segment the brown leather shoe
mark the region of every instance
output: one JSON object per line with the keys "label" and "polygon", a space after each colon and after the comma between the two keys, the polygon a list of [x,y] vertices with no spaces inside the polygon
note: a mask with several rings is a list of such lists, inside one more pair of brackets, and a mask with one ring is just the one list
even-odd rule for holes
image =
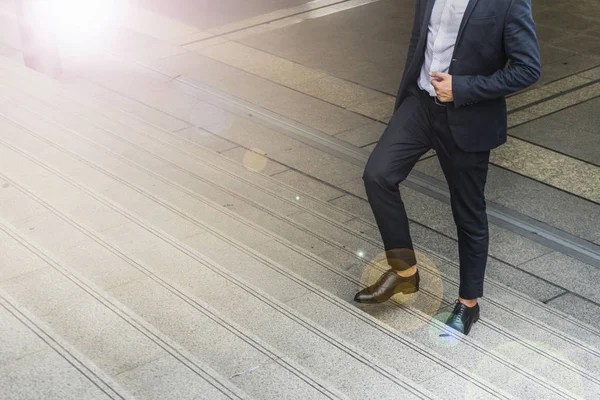
{"label": "brown leather shoe", "polygon": [[363,303],[381,303],[386,301],[396,294],[400,293],[409,294],[417,292],[419,289],[420,276],[418,271],[410,277],[402,277],[395,272],[394,270],[390,269],[381,276],[376,283],[358,292],[354,299],[356,302]]}

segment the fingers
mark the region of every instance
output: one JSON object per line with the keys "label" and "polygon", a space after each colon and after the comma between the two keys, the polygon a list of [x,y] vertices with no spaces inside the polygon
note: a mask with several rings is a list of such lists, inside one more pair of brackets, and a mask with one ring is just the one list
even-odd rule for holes
{"label": "fingers", "polygon": [[449,74],[441,72],[430,72],[430,76],[438,79],[443,80],[449,78],[450,76]]}

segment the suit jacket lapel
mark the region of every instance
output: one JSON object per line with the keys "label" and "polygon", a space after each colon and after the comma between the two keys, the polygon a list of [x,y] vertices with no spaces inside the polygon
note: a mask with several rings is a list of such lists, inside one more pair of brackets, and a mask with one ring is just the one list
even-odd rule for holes
{"label": "suit jacket lapel", "polygon": [[464,30],[466,24],[474,8],[479,0],[470,0],[465,11],[459,30],[456,42],[456,44],[458,44],[460,40]]}
{"label": "suit jacket lapel", "polygon": [[429,23],[431,18],[432,12],[435,2],[435,0],[425,0],[427,1],[424,17],[422,22],[420,38],[424,38],[428,28]]}

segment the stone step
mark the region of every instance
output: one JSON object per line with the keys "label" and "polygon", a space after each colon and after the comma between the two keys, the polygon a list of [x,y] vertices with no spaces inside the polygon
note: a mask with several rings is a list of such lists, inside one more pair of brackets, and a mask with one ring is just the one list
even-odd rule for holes
{"label": "stone step", "polygon": [[[372,230],[376,227],[369,222],[361,221],[345,211],[305,194],[301,196],[301,202],[295,201],[298,191],[271,178],[251,172],[242,166],[194,143],[176,136],[116,110],[101,105],[96,110],[111,118],[99,118],[98,113],[90,114],[82,110],[82,115],[100,126],[107,127],[116,132],[122,132],[132,127],[141,134],[158,139],[151,149],[158,149],[159,156],[173,149],[181,149],[188,154],[184,156],[191,162],[201,163],[229,173],[227,182],[237,181],[234,187],[247,184],[255,187],[245,190],[249,197],[268,206],[276,199],[288,204],[293,203],[293,208],[305,210],[309,215],[296,213],[300,223],[311,231],[319,228],[327,234],[331,232],[331,222],[323,219],[321,215],[315,215],[315,211],[341,223],[351,220],[351,227],[333,223],[333,228],[342,231],[337,237],[339,243],[353,243],[365,253],[364,247],[371,247],[377,254],[382,250],[379,241],[359,233],[353,228],[360,227],[364,231]],[[499,309],[498,316],[503,321],[526,318],[529,325],[533,325],[548,334],[559,337],[559,341],[570,341],[576,348],[587,343],[596,353],[600,340],[600,332],[596,329],[488,278],[486,282],[486,297],[482,302],[490,302],[492,307]],[[374,256],[369,254],[359,257],[338,246],[338,250],[324,252],[321,256],[337,263],[342,259],[347,260],[343,266],[347,268],[359,262],[359,270],[363,267],[367,258]],[[442,275],[445,285],[457,286],[457,264],[443,260],[437,264],[446,271]],[[524,337],[533,336],[533,341],[538,336],[529,326],[518,332]],[[181,175],[181,170],[168,172]],[[512,325],[525,328],[526,324]],[[433,256],[432,251],[427,251],[428,255]],[[183,154],[179,153],[176,157],[181,158]],[[163,149],[168,142],[169,148]],[[448,297],[451,292],[444,292]],[[124,124],[114,123],[118,120]],[[16,65],[9,64],[14,69]],[[56,85],[51,85],[53,91]],[[363,248],[358,247],[363,242]],[[451,297],[445,301],[452,301]]]}
{"label": "stone step", "polygon": [[[318,236],[321,246],[310,250],[346,270],[354,269],[355,279],[359,279],[365,265],[384,251],[380,241],[358,232],[356,226],[364,231],[375,230],[376,226],[369,222],[356,219],[354,215],[291,188],[268,176],[254,173],[245,167],[181,137],[149,126],[143,127],[135,121],[130,124],[140,131],[132,131],[126,121],[120,126],[107,118],[82,110],[81,117],[113,132],[119,132],[118,137],[127,141],[111,147],[114,151],[125,145],[133,145],[128,155],[137,154],[138,165],[147,163],[148,156],[168,163],[172,167],[160,172],[162,176],[187,187],[195,180],[196,185],[204,184],[212,187],[207,193],[213,200],[226,199],[239,199],[253,209],[259,208],[258,213],[249,213],[245,207],[232,205],[231,209],[261,224],[265,224],[264,212],[273,211],[278,219],[301,230],[304,236]],[[597,331],[541,303],[488,278],[485,292],[492,293],[483,299],[482,304],[495,309],[497,322],[504,323],[517,319],[525,320],[526,324],[515,325],[523,329],[516,333],[536,339],[540,333],[558,336],[560,340],[565,340],[577,347],[583,347],[596,352],[600,339]],[[428,250],[421,249],[430,257],[437,260],[438,268],[445,267],[441,278],[446,286],[458,288],[458,265]],[[150,137],[157,140],[149,146],[140,147],[135,144]],[[445,291],[445,305],[451,304],[454,299],[451,291]],[[204,167],[202,174],[193,172],[198,164]],[[280,225],[279,221],[267,226],[276,230]],[[294,241],[299,239],[297,232],[293,232]],[[520,309],[528,310],[521,314]],[[428,272],[438,273],[436,269]]]}
{"label": "stone step", "polygon": [[[114,132],[119,132],[118,137],[128,141],[111,144],[116,152],[126,151],[128,158],[144,163],[151,169],[153,164],[148,165],[147,151],[157,160],[170,162],[173,167],[179,165],[191,165],[188,170],[182,167],[175,169],[168,168],[168,174],[163,174],[168,179],[188,187],[200,184],[189,179],[203,180],[213,186],[199,191],[218,201],[227,198],[241,198],[234,192],[222,187],[215,190],[215,186],[220,184],[235,188],[246,196],[241,199],[247,201],[247,197],[251,197],[250,203],[258,208],[251,219],[262,224],[269,216],[264,215],[267,209],[281,210],[283,202],[290,205],[291,220],[275,214],[280,220],[292,224],[304,231],[307,236],[315,236],[313,232],[320,232],[319,243],[331,242],[330,250],[323,253],[333,262],[345,257],[351,259],[347,263],[355,268],[343,278],[360,285],[361,275],[368,260],[370,251],[366,251],[367,256],[358,256],[339,243],[352,243],[362,249],[371,248],[380,253],[382,250],[377,242],[370,239],[359,242],[362,238],[357,234],[311,210],[283,197],[272,191],[260,191],[262,182],[252,183],[252,178],[258,176],[227,159],[225,163],[229,162],[240,169],[228,174],[225,169],[207,162],[211,157],[210,151],[206,151],[202,154],[190,153],[182,144],[179,148],[180,153],[164,152],[160,145],[166,142],[154,142],[150,149],[140,148],[136,143],[144,142],[148,136],[136,135],[106,120],[99,120],[88,114],[87,119]],[[492,321],[485,319],[481,323],[489,329],[482,335],[485,346],[489,348],[501,348],[506,355],[515,356],[513,346],[527,347],[527,351],[521,357],[533,366],[541,364],[530,354],[541,352],[537,347],[529,342],[544,336],[546,349],[542,350],[543,362],[549,359],[562,365],[576,373],[580,373],[582,367],[592,371],[597,367],[597,349],[573,338],[548,325],[532,319],[493,299],[485,299],[481,302],[489,309],[488,316]],[[431,297],[421,309],[430,314],[435,313],[440,305],[451,306],[453,298],[451,291],[442,291],[434,286],[425,289],[424,293]],[[427,274],[432,275],[428,281],[435,281],[439,275],[438,268],[443,268],[445,273],[457,266],[438,261],[436,265],[422,261]],[[198,163],[225,173],[213,175],[203,170],[203,177],[191,172]],[[340,296],[350,298],[352,293],[342,291],[339,286],[325,287]],[[456,280],[442,275],[443,284],[457,288]],[[233,206],[232,211],[242,210],[242,215],[248,215],[248,210],[244,207]],[[290,240],[298,241],[298,232],[283,232],[291,234]],[[249,178],[235,180],[236,174],[243,176],[244,171]],[[507,340],[515,344],[506,348],[502,346]],[[572,368],[570,358],[581,368]],[[273,196],[278,198],[282,201],[274,205]],[[502,324],[511,326],[509,330],[502,328]],[[338,243],[329,239],[335,235]],[[337,218],[343,219],[348,217],[343,214]],[[212,154],[220,162],[219,155]],[[182,163],[182,159],[187,159],[187,163]],[[300,213],[299,208],[308,213]],[[324,280],[312,280],[318,283]],[[62,116],[63,120],[69,116]]]}
{"label": "stone step", "polygon": [[[332,201],[353,214],[361,216],[375,224],[364,191],[363,184],[356,172],[359,168],[320,150],[315,150],[273,129],[257,128],[258,123],[248,121],[259,119],[260,112],[245,113],[241,110],[231,110],[230,105],[236,103],[235,99],[221,102],[206,94],[207,86],[191,86],[174,80],[170,85],[154,85],[150,91],[143,91],[138,88],[108,86],[114,89],[112,98],[118,104],[129,102],[144,110],[135,114],[169,130],[175,129],[174,116],[185,122],[203,127],[213,134],[190,128],[175,133],[196,141],[205,141],[209,147],[218,149],[237,143],[240,147],[223,153],[241,160],[246,148],[259,147],[268,152],[269,162],[263,171],[269,175],[288,167],[293,168],[275,177],[282,181],[291,176],[291,184],[304,191],[303,183],[310,183],[327,190],[343,194],[335,185],[348,194]],[[527,294],[535,299],[545,302],[569,291],[593,297],[593,288],[584,280],[562,281],[540,273],[543,261],[554,261],[555,270],[563,261],[581,269],[580,279],[591,268],[566,256],[557,261],[549,248],[491,223],[490,233],[493,237],[491,241],[489,267],[487,276]],[[401,189],[405,198],[408,212],[414,220],[412,231],[421,244],[447,255],[456,266],[458,259],[455,230],[450,208],[440,200],[403,185]],[[496,189],[505,186],[498,182],[528,186],[527,178],[517,176],[512,173],[492,167],[490,172],[496,181]],[[591,205],[585,205],[583,200],[565,195],[564,202],[572,202],[594,221],[595,214]],[[566,311],[590,324],[594,306],[590,304],[590,315],[582,315],[585,305]],[[557,190],[532,181],[532,190],[541,190],[549,193]],[[550,320],[558,318],[576,321],[573,317],[567,317],[565,313],[555,313],[551,310]],[[381,240],[376,228],[366,230],[377,241]],[[544,254],[549,254],[537,262],[522,265],[525,261],[534,259]],[[279,121],[278,116],[272,116],[265,124],[272,128],[273,121]],[[303,132],[305,128],[293,122],[293,130]],[[418,164],[429,165],[438,161],[432,159]],[[213,105],[221,105],[234,113],[219,109]],[[582,337],[584,341],[589,334],[585,328]],[[572,294],[568,293],[560,299],[572,298]],[[563,229],[572,233],[572,229],[563,225]],[[348,176],[355,176],[354,180],[348,183]],[[556,307],[557,302],[550,302],[550,307]],[[327,186],[318,180],[334,185]],[[207,118],[201,117],[202,109]],[[240,123],[246,118],[247,123]]]}
{"label": "stone step", "polygon": [[[88,394],[80,393],[78,398],[157,398],[173,394],[182,399],[195,399],[199,392],[216,399],[244,399],[249,398],[231,383],[194,358],[182,351],[168,339],[147,324],[100,288],[81,277],[77,272],[55,259],[53,255],[41,249],[15,228],[0,220],[1,243],[6,259],[9,252],[11,263],[0,263],[0,295],[6,303],[4,292],[13,300],[12,307],[45,336],[44,341],[53,342],[60,355],[64,357],[103,393],[95,395],[91,389]],[[14,390],[25,398],[53,398],[49,397],[36,397],[39,386],[10,379],[10,384],[18,386]],[[14,366],[22,373],[28,369],[35,370],[37,362],[56,360],[46,351]],[[77,389],[82,378],[74,379],[72,372],[62,367],[64,381],[54,382],[59,386],[73,385]],[[20,264],[20,268],[15,268],[16,259]],[[27,344],[31,339],[24,341],[18,341]],[[160,376],[160,385],[155,384]]]}
{"label": "stone step", "polygon": [[[322,257],[334,263],[341,263],[341,268],[348,269],[358,263],[362,269],[369,258],[373,258],[384,250],[374,223],[362,219],[353,214],[311,196],[268,176],[249,171],[244,165],[235,162],[195,143],[182,136],[178,132],[170,133],[126,116],[100,105],[100,111],[105,116],[99,117],[88,112],[80,114],[86,119],[119,132],[127,130],[131,137],[144,136],[158,139],[150,151],[155,155],[172,163],[178,159],[179,165],[173,170],[169,170],[165,177],[177,176],[181,179],[190,180],[189,175],[199,176],[183,166],[179,160],[203,165],[219,171],[223,178],[215,179],[207,175],[200,176],[216,184],[221,179],[227,180],[227,187],[243,188],[236,193],[256,204],[261,204],[263,208],[279,210],[291,207],[294,211],[289,214],[278,213],[278,217],[288,217],[287,221],[297,226],[301,226],[307,234],[318,233],[330,239],[337,250],[315,250]],[[529,323],[541,327],[544,331],[597,348],[600,344],[600,331],[576,319],[489,278],[486,281],[486,297],[482,301],[490,302],[492,307],[498,307],[512,315],[507,318],[527,318]],[[438,259],[444,268],[443,280],[446,285],[458,287],[458,264],[428,249],[420,247],[421,251],[434,259]],[[158,148],[158,143],[169,146],[169,149],[153,150]],[[180,151],[176,157],[170,156],[172,148]],[[124,125],[114,124],[119,116]],[[531,329],[527,328],[522,333],[530,335]],[[372,236],[358,231],[373,232]],[[362,256],[356,254],[360,249]],[[274,203],[275,198],[280,202]],[[132,127],[138,131],[131,131]],[[109,115],[113,121],[108,120]]]}
{"label": "stone step", "polygon": [[[247,329],[259,333],[264,340],[292,355],[302,365],[325,376],[327,380],[356,396],[367,396],[376,386],[379,396],[422,398],[429,387],[442,394],[448,389],[440,383],[448,380],[480,398],[511,398],[498,389],[470,376],[468,372],[405,338],[362,312],[296,277],[284,279],[269,267],[270,261],[224,235],[211,231],[193,230],[174,232],[179,237],[194,234],[193,239],[201,241],[195,250],[143,221],[165,228],[165,212],[149,203],[141,204],[142,197],[126,190],[131,184],[123,185],[117,193],[117,180],[112,191],[105,180],[92,169],[82,169],[75,165],[67,166],[68,158],[63,152],[50,155],[48,148],[41,154],[46,160],[36,163],[25,153],[6,142],[10,129],[7,125],[2,134],[2,169],[15,178],[9,181],[9,185],[24,188],[15,179],[35,189],[37,194],[26,192],[38,202],[47,197],[73,219],[102,230],[112,244],[132,253],[141,262],[150,264],[155,273],[167,274],[170,280],[193,292],[194,297],[210,298],[210,305]],[[332,303],[331,315],[346,315],[345,325],[332,327],[338,330],[332,334],[281,302],[304,295],[310,290],[319,294],[314,304]],[[242,281],[232,274],[197,253],[215,248],[221,246],[219,252],[230,255],[255,255],[254,263],[243,260],[235,272],[278,292],[279,301]],[[17,227],[26,230],[34,224],[40,241],[57,253],[62,253],[60,245],[45,242],[57,239],[47,230],[65,231],[68,225],[59,221],[55,211],[53,220],[27,220]],[[380,348],[373,352],[389,359],[400,369],[386,367],[385,362],[346,342],[335,334],[349,336],[358,334],[361,347],[372,349],[373,340],[383,339],[393,345],[391,349]],[[72,179],[80,180],[124,204],[129,210],[124,210],[94,192],[85,189]],[[60,180],[43,163],[57,164],[72,176]],[[123,290],[125,295],[132,293],[133,301],[141,297],[144,289],[119,285],[117,289]],[[174,215],[167,224],[186,230],[189,226],[185,218],[175,219]],[[33,209],[22,198],[12,201],[12,207],[21,206],[25,209]],[[427,383],[425,387],[403,377],[407,373]],[[28,141],[32,146],[22,143],[29,149],[40,145],[31,136]],[[26,130],[19,130],[13,139],[28,135]],[[71,231],[72,242],[82,240]],[[122,224],[123,216],[132,222]],[[404,371],[406,365],[413,365],[410,371]],[[73,198],[77,198],[77,207],[73,207]],[[75,177],[85,170],[85,176]],[[255,233],[256,240],[263,239]]]}
{"label": "stone step", "polygon": [[[380,398],[436,398],[397,370],[389,367],[302,316],[286,305],[246,283],[196,252],[175,237],[169,236],[123,209],[111,208],[92,192],[87,193],[70,182],[70,177],[60,178],[52,173],[39,175],[38,167],[50,171],[32,161],[23,153],[5,142],[2,136],[2,170],[7,172],[0,175],[10,186],[25,195],[12,199],[13,207],[33,208],[32,201],[52,209],[51,215],[30,218],[16,224],[16,228],[26,232],[34,226],[35,240],[61,257],[73,257],[72,252],[78,252],[78,260],[89,258],[103,265],[113,265],[114,261],[105,257],[97,248],[110,246],[112,252],[127,251],[134,263],[144,266],[147,273],[159,276],[170,285],[190,293],[184,299],[172,293],[162,294],[148,276],[108,289],[109,293],[161,329],[171,328],[166,334],[182,340],[204,324],[195,317],[199,308],[214,309],[241,326],[242,330],[251,332],[320,378],[320,384],[312,386],[323,391],[329,386],[357,397],[368,397],[374,386],[381,390]],[[267,387],[259,387],[266,398],[280,398],[286,396],[297,398],[323,398],[315,393],[294,394],[293,380],[281,373],[277,385],[261,382]],[[429,364],[421,366],[430,376],[447,370],[440,360],[430,359],[406,345],[403,354],[415,362],[421,359]],[[94,246],[79,229],[86,225],[102,231],[102,246]],[[135,199],[131,194],[112,192],[110,197]],[[84,182],[106,183],[89,174]],[[475,393],[483,390],[465,379],[465,387],[474,386]],[[162,217],[151,208],[151,213],[159,224]],[[295,373],[308,381],[310,374]],[[62,242],[64,237],[70,238],[70,247]],[[275,380],[277,376],[272,377],[266,366],[264,373]],[[196,343],[193,337],[187,340],[190,346]],[[62,164],[62,168],[70,172],[75,170]],[[197,229],[193,233],[197,236],[205,232]],[[164,321],[166,310],[171,320]],[[116,273],[124,269],[121,262]],[[212,361],[217,363],[219,358],[215,355]],[[243,387],[245,391],[254,395],[250,389]],[[281,354],[276,360],[286,360]],[[123,224],[122,217],[131,221]],[[347,397],[342,394],[328,397]],[[188,307],[192,301],[196,309]],[[52,203],[43,203],[48,198]],[[55,237],[58,230],[60,238]]]}
{"label": "stone step", "polygon": [[[75,350],[62,340],[38,319],[19,305],[0,288],[0,335],[3,339],[0,343],[0,374],[2,381],[0,388],[0,398],[7,400],[17,400],[39,398],[52,400],[109,399],[134,399],[101,371],[90,360],[79,354],[74,355]],[[0,230],[0,246],[7,237]]]}
{"label": "stone step", "polygon": [[[484,348],[476,346],[475,343],[464,340],[465,338],[461,338],[463,339],[462,343],[466,344],[468,345],[461,349],[462,354],[466,353],[471,352],[471,355],[479,353],[479,355],[485,355],[490,362],[497,363],[501,365],[507,366],[511,366],[518,371],[517,374],[520,374],[527,379],[532,379],[539,384],[552,391],[556,391],[561,392],[560,388],[541,378],[533,374],[526,370],[512,364],[507,360],[492,352],[487,352]],[[79,151],[85,152],[86,156],[90,157],[90,150],[88,149],[79,148]],[[117,160],[113,160],[109,163],[112,165],[117,163]],[[146,215],[144,216],[150,220],[152,219],[152,215]],[[52,139],[61,141],[61,138],[57,137]],[[119,168],[120,174],[124,170]],[[514,371],[506,371],[510,373],[514,374]],[[219,207],[213,207],[215,211]],[[206,242],[205,237],[201,241]],[[424,325],[425,323],[421,321],[421,325]],[[158,199],[152,199],[156,202]],[[421,340],[424,340],[422,336],[421,334]],[[73,137],[68,140],[72,141]],[[131,180],[132,176],[127,179]],[[473,360],[477,359],[477,357],[474,357]],[[111,168],[111,165],[106,167]],[[138,193],[141,190],[137,189]],[[438,322],[438,329],[440,324]],[[546,396],[551,394],[547,393]],[[232,225],[230,223],[226,225]],[[237,273],[243,273],[241,271]],[[196,223],[198,224],[198,220]],[[96,157],[93,158],[96,159]],[[472,352],[475,351],[475,353]]]}

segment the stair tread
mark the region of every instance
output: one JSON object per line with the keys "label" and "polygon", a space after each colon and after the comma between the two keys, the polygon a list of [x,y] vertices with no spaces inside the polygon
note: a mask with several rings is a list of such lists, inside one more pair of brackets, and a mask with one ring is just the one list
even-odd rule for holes
{"label": "stair tread", "polygon": [[[44,340],[51,340],[53,333],[48,334],[48,329],[41,330],[37,324],[32,326],[31,315],[26,315],[8,299],[5,292],[0,290],[0,334],[2,338],[0,353],[0,372],[3,378],[3,384],[0,388],[0,396],[4,399],[43,398],[79,399],[83,398],[98,399],[112,399],[111,394],[120,394],[112,391],[116,385],[107,393],[92,380],[87,377],[95,378],[91,372],[84,373],[71,363],[69,359],[64,357],[58,344],[54,347]],[[44,339],[37,335],[46,333]],[[32,380],[38,382],[32,386]]]}
{"label": "stair tread", "polygon": [[[228,281],[214,272],[199,270],[202,275],[198,276],[187,268],[193,261],[183,253],[164,243],[160,246],[161,238],[144,235],[146,228],[130,223],[107,229],[103,233],[115,245],[126,248],[145,263],[151,263],[153,267],[152,272],[162,268],[160,272],[193,292],[194,299],[209,298],[212,308],[218,307],[221,312],[227,312],[228,317],[255,333],[267,338],[270,344],[292,354],[297,363],[308,366],[326,376],[327,381],[357,393],[368,390],[363,381],[368,381],[385,389],[391,398],[417,398],[420,389],[417,384],[411,384],[396,371],[392,372],[366,358],[359,362],[360,351],[350,347],[341,340],[326,333],[295,315],[290,311],[285,312],[272,308],[275,301],[263,302],[250,295],[238,286],[230,288],[233,294],[228,291],[210,289],[231,286]],[[65,233],[69,228],[68,224],[60,220],[56,215],[40,217],[17,223],[17,228],[26,232],[35,225],[36,240],[52,245],[52,238],[48,238],[54,230]],[[143,297],[146,288],[135,287],[139,282],[135,280],[121,285],[112,290],[124,289],[125,285],[131,285],[121,295],[129,301]],[[89,254],[89,243],[85,243],[83,239],[78,239],[79,247]],[[178,271],[173,265],[174,260],[181,261],[178,265],[187,267]],[[300,331],[291,337],[281,334],[294,331],[294,327]],[[296,348],[290,350],[286,347],[291,339]],[[66,250],[53,245],[60,256]],[[75,228],[71,227],[67,237],[73,237]],[[292,388],[279,382],[280,390]],[[28,185],[35,184],[34,179],[29,178]],[[160,309],[160,303],[155,303],[153,309]],[[199,326],[187,320],[187,326]],[[8,155],[2,151],[3,159],[8,159]],[[146,239],[155,241],[151,247]],[[48,182],[49,176],[44,176],[43,181]],[[276,323],[277,329],[271,329],[271,325]],[[398,381],[405,383],[406,387],[399,385]],[[11,186],[19,184],[12,181]],[[235,301],[229,300],[232,295]],[[195,265],[199,269],[203,265]],[[132,298],[129,293],[135,293]],[[441,372],[444,367],[438,367]],[[133,233],[128,229],[134,229]]]}
{"label": "stair tread", "polygon": [[[174,257],[174,253],[167,248],[167,249],[161,247],[156,243],[150,243],[146,241],[147,238],[143,235],[144,231],[139,228],[134,232],[130,232],[126,230],[123,232],[124,229],[129,227],[126,225],[122,225],[105,231],[103,232],[110,235],[111,231],[123,231],[113,239],[122,246],[126,244],[134,247],[135,253],[138,257],[144,256],[150,258],[147,262],[156,262],[163,254],[163,258],[166,257],[170,260]],[[430,360],[429,365],[425,365],[418,369],[417,368],[415,362],[417,354],[413,349],[412,354],[408,352],[406,347],[394,361],[397,362],[403,359],[398,357],[402,355],[405,361],[401,364],[404,365],[409,362],[412,362],[415,366],[411,371],[413,374],[417,372],[419,376],[423,379],[428,376],[431,377],[432,372],[435,375],[439,371],[432,368],[435,364],[431,364]],[[118,199],[121,201],[134,201],[134,210],[141,200],[135,192],[131,192],[125,193]],[[65,188],[61,190],[54,184],[47,188],[45,193],[42,188],[42,195],[51,197],[53,193],[68,193],[69,189]],[[154,207],[143,212],[143,217],[151,220],[157,211]],[[360,330],[362,321],[358,320],[359,321],[354,321],[353,332]],[[70,168],[64,164],[66,161],[64,154],[60,162],[63,163],[63,168],[70,170],[78,169],[72,167]],[[264,274],[270,271],[264,269],[258,274],[256,276],[269,278]],[[45,183],[51,182],[49,176],[44,176],[40,179]],[[221,302],[226,303],[228,298],[232,296],[231,294],[227,292],[227,298],[220,298]],[[276,318],[272,315],[266,320],[270,323]],[[224,249],[223,253],[227,252],[229,255],[233,252],[229,249]],[[3,152],[4,159],[8,159],[10,161],[9,155]],[[210,249],[216,248],[213,244],[206,247]],[[545,393],[544,396],[551,398],[551,393]],[[82,199],[86,197],[81,194],[76,197]],[[283,321],[277,321],[278,325],[283,325]],[[152,204],[148,203],[142,208],[146,208]],[[148,248],[156,250],[148,253]],[[361,370],[361,376],[365,376],[365,372]],[[211,304],[220,303],[220,302],[214,300]],[[50,225],[52,226],[56,226],[56,221]],[[196,282],[203,282],[203,280],[193,280]],[[399,349],[398,343],[395,343],[395,347]],[[377,328],[377,326],[371,326],[370,329]],[[247,268],[249,267],[247,263],[243,264]],[[29,182],[35,180],[30,177]],[[251,308],[254,309],[259,306],[256,305]],[[430,353],[428,357],[434,358]],[[437,368],[441,367],[438,362]],[[139,208],[135,211],[141,212]],[[545,389],[540,388],[539,390],[544,391]],[[234,298],[237,298],[237,295],[233,295]],[[220,287],[214,285],[210,287]],[[364,335],[365,337],[369,337],[369,335]],[[485,392],[480,394],[484,396]],[[243,310],[243,306],[239,308]],[[348,321],[345,325],[349,325]],[[354,367],[351,371],[355,371]],[[405,344],[410,345],[410,342]],[[204,214],[211,215],[211,214],[204,213]],[[528,377],[522,376],[526,379]],[[20,163],[23,164],[24,160]],[[48,154],[47,150],[45,154]],[[160,221],[156,222],[160,224]],[[330,310],[331,313],[334,310]],[[264,314],[268,316],[268,313]],[[241,316],[245,318],[245,315]],[[525,375],[524,371],[522,375]],[[75,196],[74,192],[72,195]]]}
{"label": "stair tread", "polygon": [[[324,252],[316,246],[322,245],[323,237],[326,237],[328,241],[333,236],[341,234],[345,235],[342,239],[334,240],[334,245],[341,249],[343,245],[339,243],[348,243],[353,245],[348,247],[356,248],[369,249],[366,254],[381,252],[381,248],[377,249],[378,243],[370,239],[352,232],[345,227],[338,224],[325,232],[319,240],[311,240],[308,238],[306,243],[299,243],[310,246],[312,251],[317,254],[325,253],[321,255],[328,259],[333,258],[337,259],[339,256],[338,252]],[[179,183],[193,187],[195,191],[208,193],[212,190],[212,198],[218,198],[223,200],[224,204],[228,198],[232,198],[235,204],[235,192],[233,197],[225,192],[209,188],[205,185],[198,186],[198,175],[193,175],[189,170],[194,168],[196,159],[191,158],[185,162],[181,159],[186,157],[184,153],[180,153],[168,154],[165,157],[173,159],[178,156],[177,162],[183,163],[183,167],[176,168],[171,166],[167,166],[157,171],[167,178],[176,181],[179,179]],[[265,211],[265,208],[272,209],[279,209],[279,215],[292,214],[291,217],[295,223],[305,223],[306,229],[302,232],[294,231],[294,237],[296,241],[303,233],[306,238],[307,234],[312,234],[312,230],[321,229],[326,225],[327,220],[323,218],[320,214],[312,212],[301,212],[307,208],[300,209],[294,204],[284,204],[282,207],[281,202],[275,204],[267,198],[261,205]],[[208,177],[214,186],[215,182],[229,185],[227,191],[231,194],[231,187],[238,188],[240,192],[244,188],[244,194],[247,198],[249,189],[245,182],[239,182],[232,184],[232,176],[228,176],[220,171],[212,171],[208,168],[204,168],[202,172],[204,178]],[[533,323],[535,329],[541,327],[547,332],[551,332],[558,337],[562,336],[561,332],[547,324],[537,321],[528,321],[532,323],[526,327],[523,324],[522,332],[528,334]],[[497,303],[493,301],[493,307],[500,309],[495,312],[500,312],[506,317],[523,319],[523,317],[509,308]],[[233,210],[247,217],[252,215],[246,204],[237,205],[233,204],[226,204]],[[504,295],[503,301],[505,302],[506,294],[502,287],[488,283],[488,287],[493,291]],[[139,161],[140,154],[136,154],[128,149],[126,154],[135,161]],[[142,161],[149,167],[152,167],[152,163],[148,166],[147,161],[152,158],[154,154],[150,156],[141,153]],[[104,144],[111,148],[116,148],[121,147],[126,148],[122,142]],[[445,268],[453,267],[458,268],[454,264],[443,261],[439,262],[443,264]],[[457,283],[456,280],[446,279],[448,284],[456,287]],[[265,218],[259,213],[252,219],[265,221]],[[447,298],[445,299],[446,303],[450,303],[454,300],[448,297],[450,292],[444,292]],[[596,337],[587,335],[588,339],[593,341]],[[357,257],[350,253],[349,256],[354,258],[356,264]],[[121,129],[122,135],[127,135],[127,133]],[[365,263],[358,258],[360,264]],[[579,341],[575,340],[580,345],[584,345]],[[306,225],[306,220],[312,223]],[[510,298],[514,304],[515,298]],[[482,302],[487,302],[485,297]],[[246,185],[241,188],[240,184]],[[342,267],[348,268],[347,264]],[[342,251],[349,252],[343,248]],[[239,202],[240,197],[236,196]],[[516,298],[517,301],[523,298]],[[206,154],[203,158],[208,158]],[[359,268],[364,268],[361,264]],[[592,352],[596,348],[591,348]],[[264,199],[265,193],[262,193]],[[340,228],[345,230],[341,232]],[[250,211],[258,211],[254,209]],[[331,223],[335,224],[335,220]],[[361,273],[357,270],[357,274]],[[563,321],[562,317],[559,321]],[[188,169],[186,170],[186,164]]]}
{"label": "stair tread", "polygon": [[[216,399],[240,399],[248,397],[200,361],[189,359],[189,355],[180,353],[170,340],[157,331],[149,327],[137,316],[101,289],[79,277],[78,273],[58,262],[46,251],[42,250],[16,228],[0,222],[0,229],[12,236],[2,242],[4,248],[10,248],[11,256],[27,263],[32,271],[18,274],[9,270],[10,279],[6,279],[5,269],[0,267],[0,288],[10,296],[17,304],[16,308],[27,311],[36,326],[45,326],[51,340],[59,342],[58,348],[73,359],[71,347],[75,349],[77,362],[87,367],[78,369],[94,374],[94,381],[113,383],[106,385],[109,394],[114,393],[119,398],[145,394],[158,395],[155,389],[178,392],[181,398],[195,398],[195,393],[204,392]],[[165,386],[152,388],[157,375],[161,376]],[[181,379],[185,379],[186,385],[181,387]]]}
{"label": "stair tread", "polygon": [[[85,153],[87,157],[90,153],[88,152],[91,150],[87,149],[85,151],[87,152]],[[175,196],[179,193],[175,192],[174,191],[173,196]],[[82,150],[84,150],[85,146],[83,147],[79,148]],[[94,162],[96,162],[95,160]]]}
{"label": "stair tread", "polygon": [[[565,325],[563,331],[567,331],[576,338],[583,341],[590,339],[593,346],[597,346],[600,341],[600,335],[599,331],[576,320],[569,316],[528,297],[488,278],[487,283],[490,291],[494,292],[496,297],[502,298],[503,302],[509,302],[516,310],[520,307],[527,311],[527,315],[535,315],[548,326]],[[204,149],[201,156],[212,159],[221,169],[224,165],[235,166],[234,173],[243,176],[253,175],[253,178],[260,182],[260,186],[273,187],[285,192],[288,197],[294,196],[298,191],[280,182],[259,174],[254,174],[242,166],[230,160]],[[162,140],[166,137],[175,137],[168,133],[160,130],[139,120],[113,110],[104,109],[103,112],[110,112],[110,116],[116,120],[128,119],[127,123],[139,129],[143,128],[145,132],[152,132],[160,136]],[[343,218],[347,218],[348,212],[339,209],[328,203],[303,195],[301,199],[312,201],[309,208],[316,209],[315,204],[320,203],[319,205],[343,214]],[[197,145],[186,142],[190,149],[202,149]],[[448,265],[457,266],[448,261]]]}

